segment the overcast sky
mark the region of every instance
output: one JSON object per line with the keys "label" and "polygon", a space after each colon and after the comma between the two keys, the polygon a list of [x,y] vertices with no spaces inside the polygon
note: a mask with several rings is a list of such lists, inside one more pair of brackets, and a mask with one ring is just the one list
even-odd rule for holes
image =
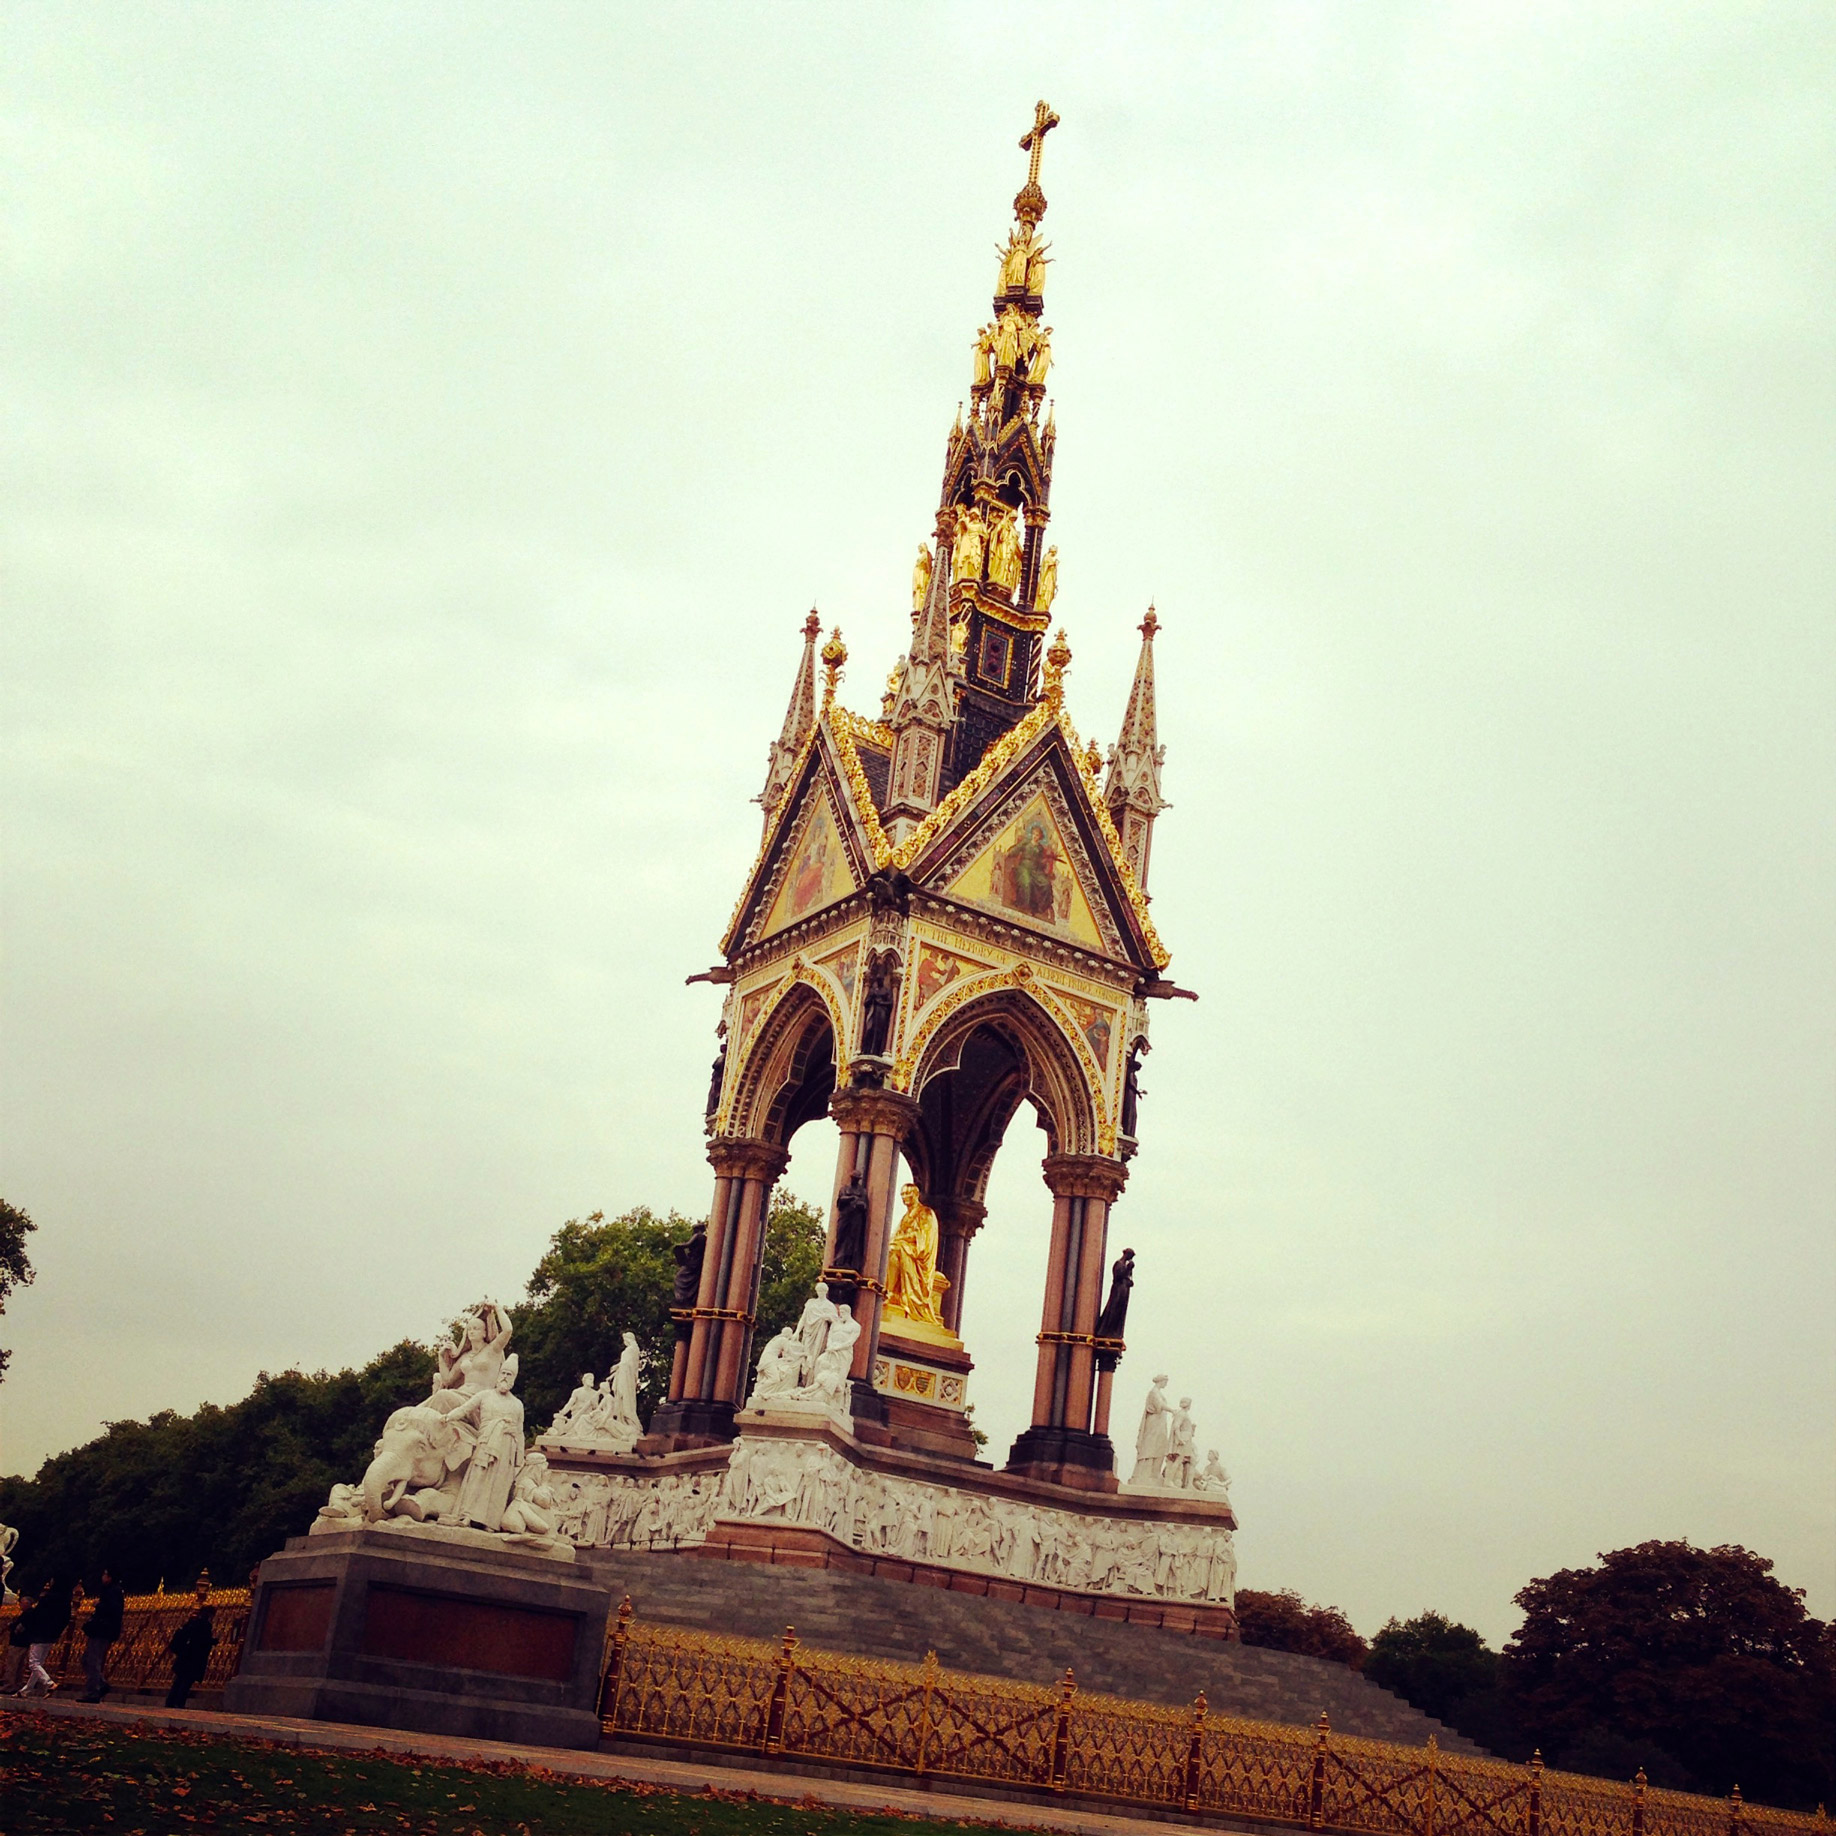
{"label": "overcast sky", "polygon": [[[1070,713],[1083,732],[1115,736],[1145,606],[1157,603],[1166,794],[1151,885],[1174,976],[1203,1001],[1156,1007],[1138,1159],[1114,1228],[1141,1263],[1115,1425],[1130,1438],[1148,1377],[1165,1367],[1234,1475],[1242,1581],[1339,1603],[1363,1631],[1432,1606],[1505,1637],[1524,1581],[1646,1537],[1746,1543],[1836,1613],[1836,911],[1836,188],[1836,10],[1820,5],[1377,5],[1197,8],[0,7],[4,893],[3,1192],[36,1217],[39,1279],[7,1312],[0,1469],[25,1472],[114,1419],[240,1397],[259,1370],[356,1364],[485,1290],[512,1299],[565,1217],[709,1201],[701,1117],[718,995],[683,979],[708,965],[757,841],[757,793],[812,601],[854,650],[844,697],[870,711],[906,628],[907,584],[1025,161],[1014,144],[1042,94],[1064,117],[1045,155]],[[996,1457],[1025,1422],[1048,1217],[1035,1130],[1015,1125],[969,1269],[965,1328]],[[827,1193],[832,1127],[798,1138],[792,1187]]]}

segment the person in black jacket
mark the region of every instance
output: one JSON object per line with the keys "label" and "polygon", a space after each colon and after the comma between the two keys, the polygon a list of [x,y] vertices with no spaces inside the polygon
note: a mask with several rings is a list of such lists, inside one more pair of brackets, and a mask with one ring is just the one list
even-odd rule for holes
{"label": "person in black jacket", "polygon": [[207,1576],[200,1576],[195,1588],[196,1610],[173,1635],[167,1646],[174,1663],[173,1681],[166,1700],[166,1707],[181,1709],[186,1706],[189,1695],[206,1673],[214,1643],[214,1608],[208,1604],[209,1582]]}
{"label": "person in black jacket", "polygon": [[124,1610],[124,1592],[109,1569],[104,1567],[95,1606],[85,1626],[84,1672],[87,1687],[81,1701],[99,1703],[110,1691],[106,1673],[110,1648],[122,1633]]}
{"label": "person in black jacket", "polygon": [[73,1583],[61,1577],[54,1577],[46,1586],[35,1603],[22,1616],[20,1627],[28,1647],[26,1682],[18,1692],[22,1697],[49,1694],[58,1687],[45,1665],[48,1655],[69,1624]]}

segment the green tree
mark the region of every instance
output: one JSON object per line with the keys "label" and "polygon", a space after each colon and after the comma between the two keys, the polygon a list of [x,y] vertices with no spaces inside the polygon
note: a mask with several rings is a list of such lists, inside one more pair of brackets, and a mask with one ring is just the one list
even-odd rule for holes
{"label": "green tree", "polygon": [[1528,1759],[1532,1747],[1523,1738],[1502,1698],[1499,1654],[1491,1650],[1478,1632],[1431,1610],[1402,1623],[1392,1617],[1374,1637],[1362,1671],[1366,1677],[1497,1754],[1516,1759]]}
{"label": "green tree", "polygon": [[1271,1592],[1239,1588],[1236,1595],[1236,1610],[1241,1638],[1244,1644],[1291,1652],[1344,1664],[1355,1671],[1362,1668],[1369,1648],[1339,1608],[1308,1604],[1295,1589]]}
{"label": "green tree", "polygon": [[[618,1355],[624,1330],[634,1332],[644,1357],[639,1389],[640,1413],[647,1419],[665,1394],[676,1339],[670,1313],[675,1272],[674,1247],[688,1239],[697,1222],[672,1210],[664,1216],[641,1206],[609,1220],[599,1213],[561,1225],[528,1282],[528,1300],[511,1310],[527,1419],[533,1431],[549,1421],[587,1370],[602,1378]],[[823,1216],[818,1209],[780,1190],[773,1194],[768,1211],[754,1338],[755,1346],[795,1319],[821,1272],[825,1234]]]}
{"label": "green tree", "polygon": [[1806,1614],[1802,1592],[1774,1579],[1771,1561],[1736,1545],[1700,1550],[1686,1541],[1654,1541],[1601,1555],[1598,1565],[1531,1581],[1516,1597],[1525,1622],[1501,1655],[1506,1689],[1523,1723],[1553,1761],[1579,1769],[1624,1772],[1629,1759],[1652,1775],[1720,1794],[1737,1784],[1753,1799],[1803,1807],[1836,1795],[1836,1692],[1832,1688],[1832,1629]]}
{"label": "green tree", "polygon": [[[37,1227],[25,1211],[0,1198],[0,1314],[4,1313],[7,1301],[15,1287],[30,1285],[36,1275],[26,1249],[26,1238]],[[11,1353],[0,1347],[0,1380],[3,1380]]]}

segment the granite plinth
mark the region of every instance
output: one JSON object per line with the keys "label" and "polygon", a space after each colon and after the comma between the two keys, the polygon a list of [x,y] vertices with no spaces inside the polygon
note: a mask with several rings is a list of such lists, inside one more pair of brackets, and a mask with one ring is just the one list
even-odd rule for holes
{"label": "granite plinth", "polygon": [[226,1688],[228,1710],[411,1729],[451,1736],[582,1748],[596,1746],[600,1732],[596,1706],[612,1593],[583,1567],[545,1554],[479,1546],[464,1538],[412,1537],[384,1530],[367,1529],[296,1538],[260,1568],[240,1670]]}

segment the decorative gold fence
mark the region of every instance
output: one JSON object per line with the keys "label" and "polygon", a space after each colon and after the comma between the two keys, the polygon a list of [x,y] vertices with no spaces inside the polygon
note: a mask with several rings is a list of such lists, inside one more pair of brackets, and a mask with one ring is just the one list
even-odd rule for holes
{"label": "decorative gold fence", "polygon": [[[112,1646],[106,1675],[115,1691],[165,1691],[172,1682],[172,1661],[167,1650],[168,1641],[195,1609],[195,1596],[175,1593],[127,1597],[121,1636]],[[205,1691],[221,1689],[238,1667],[249,1612],[250,1594],[246,1587],[210,1591],[206,1601],[216,1609],[214,1624],[215,1642],[207,1673],[198,1688]],[[47,1658],[46,1668],[62,1687],[83,1682],[84,1626],[94,1602],[80,1609]],[[0,1646],[4,1645],[22,1608],[17,1605],[0,1608]]]}
{"label": "decorative gold fence", "polygon": [[1829,1819],[1662,1791],[1546,1770],[1539,1757],[1526,1766],[1441,1752],[1333,1735],[1324,1714],[1312,1729],[1210,1715],[1202,1697],[1186,1710],[1082,1693],[1070,1673],[1054,1687],[946,1672],[932,1656],[918,1666],[808,1651],[789,1629],[780,1644],[636,1624],[627,1599],[609,1638],[601,1699],[602,1727],[608,1737],[785,1757],[926,1779],[949,1779],[1367,1836],[1832,1836]]}

